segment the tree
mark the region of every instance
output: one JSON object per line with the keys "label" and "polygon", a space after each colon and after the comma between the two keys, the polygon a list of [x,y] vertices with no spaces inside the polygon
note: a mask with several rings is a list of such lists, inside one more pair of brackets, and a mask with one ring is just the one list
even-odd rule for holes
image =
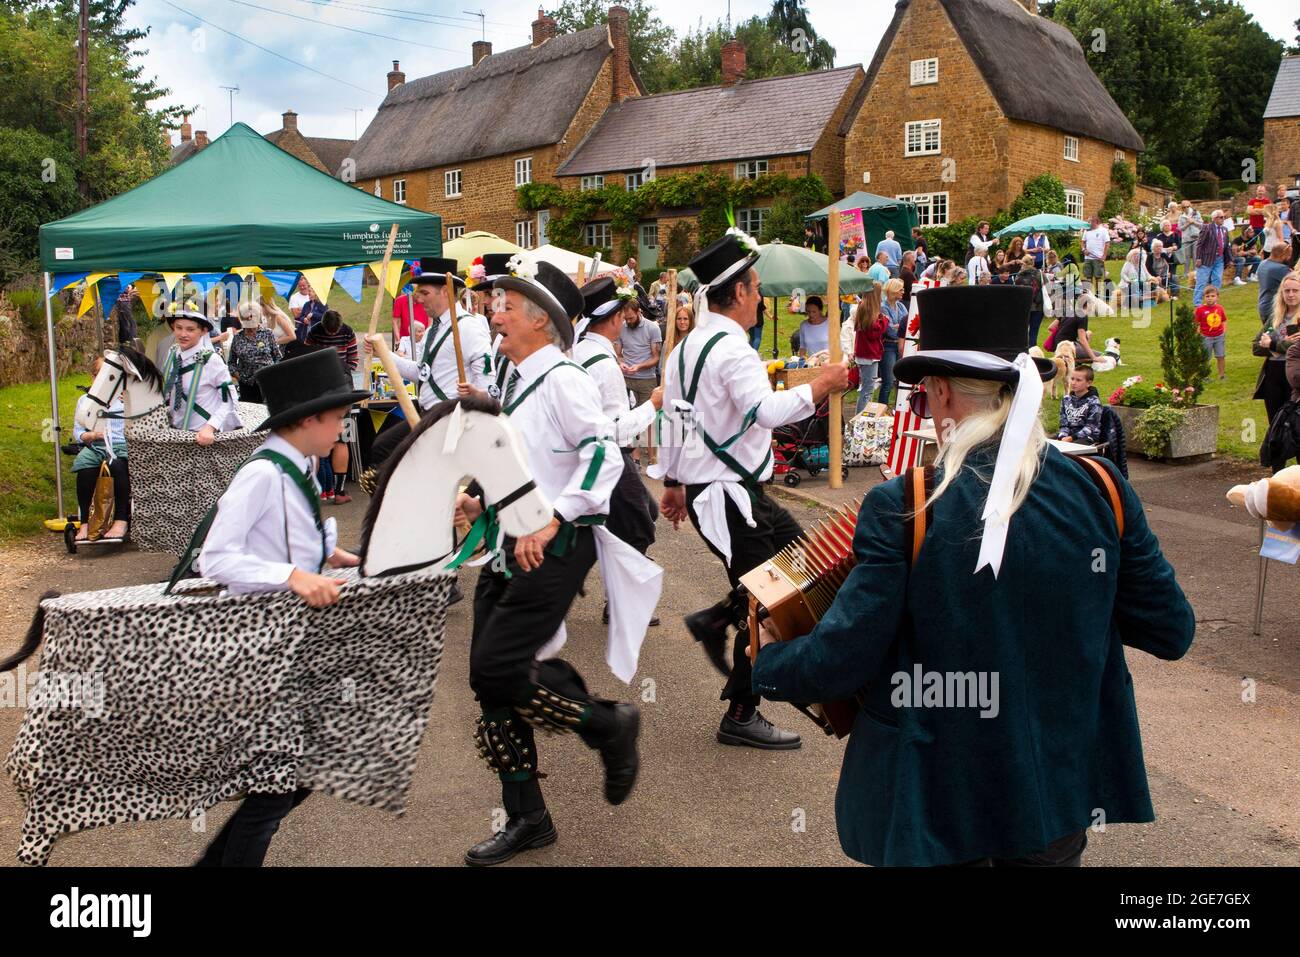
{"label": "tree", "polygon": [[75,177],[76,157],[67,146],[40,132],[0,128],[0,193],[5,199],[0,205],[0,286],[6,285],[21,275],[36,271],[37,236],[40,224],[68,216],[79,208],[80,200]]}
{"label": "tree", "polygon": [[1146,141],[1149,159],[1178,168],[1177,159],[1206,132],[1216,100],[1215,83],[1207,43],[1198,24],[1191,23],[1183,6],[1173,0],[1059,0],[1051,10],[1054,19],[1068,27],[1078,39],[1094,72]]}
{"label": "tree", "polygon": [[755,16],[736,25],[730,30],[722,20],[706,26],[702,22],[693,30],[681,37],[675,49],[672,68],[664,77],[664,91],[714,85],[721,83],[721,47],[733,37],[744,44],[746,55],[746,77],[752,79],[801,73],[820,68],[811,65],[820,54],[815,49],[796,49],[796,44],[788,43],[779,30],[766,18]]}
{"label": "tree", "polygon": [[767,22],[768,27],[775,32],[778,38],[796,52],[808,52],[808,69],[825,69],[834,66],[835,51],[826,40],[820,38],[812,25],[803,0],[774,0]]}
{"label": "tree", "polygon": [[[673,30],[662,22],[646,0],[625,0],[622,5],[629,10],[629,55],[632,66],[650,93],[660,92],[663,75],[672,68],[670,53],[675,38]],[[567,34],[605,23],[608,4],[605,0],[565,0],[553,14],[559,34]]]}
{"label": "tree", "polygon": [[1295,26],[1297,33],[1294,44],[1286,51],[1290,54],[1300,54],[1300,19],[1295,20]]}

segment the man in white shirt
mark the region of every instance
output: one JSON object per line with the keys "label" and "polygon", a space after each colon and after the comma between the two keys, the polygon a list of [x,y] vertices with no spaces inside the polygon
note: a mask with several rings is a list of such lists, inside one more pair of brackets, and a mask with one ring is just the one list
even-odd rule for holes
{"label": "man in white shirt", "polygon": [[895,232],[887,231],[884,239],[879,242],[875,251],[878,258],[883,252],[886,258],[884,263],[888,269],[891,277],[898,277],[902,254],[901,246],[895,239]]}
{"label": "man in white shirt", "polygon": [[[195,554],[200,573],[238,594],[290,589],[315,609],[338,602],[341,580],[319,574],[325,565],[336,568],[358,565],[358,557],[338,547],[335,519],[322,519],[311,456],[327,456],[339,438],[350,406],[368,395],[348,389],[348,380],[336,350],[322,349],[266,367],[256,376],[270,413],[259,428],[272,430],[266,441],[240,469],[190,543],[186,555],[173,574],[168,590],[187,572]],[[205,851],[199,866],[260,866],[281,820],[311,793],[302,787],[295,792],[271,793],[252,791]]]}
{"label": "man in white shirt", "polygon": [[1090,228],[1081,234],[1081,242],[1085,258],[1083,276],[1084,280],[1100,280],[1104,283],[1106,276],[1105,262],[1108,254],[1111,238],[1109,229],[1101,225],[1099,217],[1094,215],[1090,220]]}
{"label": "man in white shirt", "polygon": [[208,335],[215,330],[212,321],[196,309],[186,307],[169,313],[166,317],[175,339],[161,370],[164,376],[163,399],[167,406],[172,427],[181,430],[197,430],[196,443],[204,447],[213,444],[216,432],[237,430],[243,426],[237,408],[237,394],[225,362],[219,353],[213,350]]}
{"label": "man in white shirt", "polygon": [[[554,843],[557,835],[541,793],[534,726],[561,732],[576,731],[587,745],[600,753],[605,769],[605,800],[619,805],[630,794],[637,772],[638,708],[593,697],[573,665],[557,657],[535,660],[563,624],[566,613],[598,555],[594,529],[609,512],[611,494],[625,466],[610,436],[614,427],[602,412],[600,395],[587,372],[566,357],[584,300],[573,281],[552,265],[519,257],[514,261],[513,275],[496,281],[493,325],[504,334],[500,349],[513,366],[501,398],[503,412],[517,426],[537,488],[554,504],[555,518],[539,532],[504,542],[507,569],[483,568],[475,592],[469,680],[483,710],[475,736],[481,755],[500,777],[503,805],[508,816],[504,829],[467,851],[465,863],[478,866],[502,863],[524,850]],[[478,520],[484,503],[464,493],[458,501],[458,516]],[[611,589],[611,604],[620,599]]]}
{"label": "man in white shirt", "polygon": [[[716,605],[686,617],[686,626],[727,680],[721,697],[730,703],[716,736],[721,743],[777,750],[799,748],[799,735],[776,728],[758,712],[759,697],[750,686],[748,606],[738,580],[803,533],[796,520],[764,493],[763,484],[772,474],[772,428],[807,418],[832,391],[847,389],[847,370],[843,364],[826,366],[815,381],[787,391],[773,392],[762,358],[748,345],[747,333],[757,320],[761,289],[753,265],[757,259],[757,243],[735,228],[698,255],[689,266],[707,293],[707,307],[693,332],[674,350],[665,367],[664,405],[677,418],[678,426],[662,445],[659,465],[650,473],[665,478],[660,512],[677,527],[688,518],[711,550],[723,563],[733,590]],[[737,628],[731,665],[725,659],[728,625]]]}

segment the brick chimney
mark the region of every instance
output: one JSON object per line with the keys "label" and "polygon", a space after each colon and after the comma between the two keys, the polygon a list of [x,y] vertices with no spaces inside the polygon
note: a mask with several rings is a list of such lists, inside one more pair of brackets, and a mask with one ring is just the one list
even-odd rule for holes
{"label": "brick chimney", "polygon": [[537,47],[547,40],[552,39],[557,35],[557,22],[539,7],[537,20],[532,23],[532,46]]}
{"label": "brick chimney", "polygon": [[723,44],[721,52],[721,62],[722,84],[725,87],[733,86],[744,78],[746,70],[746,50],[744,44],[734,37]]}
{"label": "brick chimney", "polygon": [[492,45],[490,41],[481,40],[472,42],[472,64],[475,65],[483,59],[491,55],[492,49]]}
{"label": "brick chimney", "polygon": [[282,129],[286,131],[292,130],[296,132],[298,128],[297,121],[298,114],[291,110],[282,113]]}
{"label": "brick chimney", "polygon": [[629,12],[627,8],[616,5],[609,8],[607,16],[609,38],[612,48],[612,103],[619,103],[636,94],[631,74],[629,39]]}
{"label": "brick chimney", "polygon": [[1038,15],[1038,0],[1020,0],[1020,2],[1031,15]]}
{"label": "brick chimney", "polygon": [[405,74],[400,69],[398,60],[393,60],[393,68],[387,75],[387,88],[389,92],[405,82]]}
{"label": "brick chimney", "polygon": [[209,144],[208,136],[206,131],[201,130],[196,132],[195,137],[195,145],[197,149],[201,149],[205,147]]}
{"label": "brick chimney", "polygon": [[192,138],[192,127],[189,121],[188,115],[184,115],[180,130],[180,140],[181,144],[189,142]]}

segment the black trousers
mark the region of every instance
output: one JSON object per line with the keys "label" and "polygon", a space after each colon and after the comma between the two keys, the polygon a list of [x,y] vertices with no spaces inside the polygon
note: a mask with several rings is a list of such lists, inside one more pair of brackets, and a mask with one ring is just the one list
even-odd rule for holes
{"label": "black trousers", "polygon": [[[470,684],[486,716],[505,715],[515,706],[528,704],[538,684],[564,696],[608,711],[609,705],[591,697],[579,672],[560,658],[536,663],[535,654],[551,639],[563,621],[597,555],[592,528],[579,526],[572,545],[564,555],[546,554],[541,566],[525,573],[513,558],[515,539],[505,538],[503,545],[511,578],[485,565],[474,593],[474,616],[470,654]],[[538,762],[534,759],[532,773],[524,779],[520,774],[502,776],[503,805],[510,816],[539,810],[545,806],[536,777]],[[533,727],[519,718],[513,722],[521,739],[520,743],[535,759],[539,758]],[[579,732],[589,746],[595,746],[598,728]]]}
{"label": "black trousers", "polygon": [[1262,380],[1256,392],[1256,397],[1264,400],[1268,422],[1271,425],[1281,408],[1290,400],[1292,390],[1285,371],[1286,362],[1270,358],[1264,361]]}
{"label": "black trousers", "polygon": [[[115,520],[129,521],[131,516],[130,482],[127,458],[117,456],[108,466],[114,482],[114,514]],[[77,495],[81,519],[83,523],[88,521],[94,489],[101,470],[97,467],[78,470],[75,474]]]}
{"label": "black trousers", "polygon": [[624,461],[624,470],[611,494],[610,511],[605,527],[618,538],[644,554],[655,541],[655,525],[658,515],[658,507],[651,497],[634,465],[629,451],[625,449],[621,451]]}
{"label": "black trousers", "polygon": [[1083,853],[1087,845],[1087,830],[1061,837],[1039,853],[1018,858],[984,858],[951,866],[962,867],[1080,867]]}
{"label": "black trousers", "polygon": [[196,866],[207,867],[261,867],[272,839],[284,818],[313,792],[303,788],[290,793],[250,793],[210,844]]}
{"label": "black trousers", "polygon": [[[724,563],[732,590],[729,597],[733,610],[733,622],[737,628],[734,648],[732,673],[721,695],[721,699],[753,704],[758,704],[760,696],[753,694],[750,681],[752,666],[748,656],[749,635],[747,623],[748,601],[739,584],[740,577],[762,564],[804,532],[797,521],[759,486],[752,496],[752,511],[756,527],[750,528],[731,499],[726,497],[726,520],[731,539],[731,562],[727,562],[722,553],[700,533],[710,551]],[[693,509],[694,500],[708,487],[704,485],[688,485],[686,489],[687,509],[690,520],[699,533],[699,524]]]}

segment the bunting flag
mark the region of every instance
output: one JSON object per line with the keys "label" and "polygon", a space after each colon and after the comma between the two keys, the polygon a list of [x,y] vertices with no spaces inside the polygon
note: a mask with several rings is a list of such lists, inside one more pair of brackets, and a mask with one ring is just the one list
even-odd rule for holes
{"label": "bunting flag", "polygon": [[129,286],[147,273],[142,272],[127,272],[118,274],[118,279],[122,288]]}
{"label": "bunting flag", "polygon": [[322,303],[327,303],[337,267],[332,266],[303,270],[301,273]]}
{"label": "bunting flag", "polygon": [[225,273],[217,273],[193,273],[189,274],[189,280],[200,289],[203,297],[206,298],[211,289],[212,289],[222,282],[226,275]]}
{"label": "bunting flag", "polygon": [[175,289],[177,285],[184,277],[184,273],[174,272],[163,272],[161,274],[165,288],[163,293],[170,296]]}
{"label": "bunting flag", "polygon": [[55,294],[72,285],[78,283],[87,278],[90,274],[86,272],[74,273],[57,274],[52,277],[52,281],[50,292],[51,297]]}
{"label": "bunting flag", "polygon": [[358,264],[338,268],[335,274],[335,282],[355,301],[361,303],[364,272],[364,265]]}
{"label": "bunting flag", "polygon": [[142,282],[137,282],[136,291],[139,295],[144,306],[150,316],[158,319],[161,315],[161,311],[155,313],[155,303],[165,292],[165,280],[152,277]]}
{"label": "bunting flag", "polygon": [[298,280],[300,273],[293,271],[263,271],[259,277],[259,283],[264,279],[270,283],[275,293],[280,296],[287,299],[292,295]]}
{"label": "bunting flag", "polygon": [[99,281],[107,277],[108,274],[100,273],[87,276],[86,285],[77,314],[78,317],[84,315],[96,302],[98,298],[97,288]]}
{"label": "bunting flag", "polygon": [[105,317],[116,307],[116,302],[120,295],[124,285],[117,276],[109,276],[100,281],[96,288],[101,304],[107,304],[104,311]]}
{"label": "bunting flag", "polygon": [[380,270],[383,264],[381,260],[369,263],[368,265],[374,277],[383,281],[384,286],[390,297],[395,299],[400,288],[400,281],[402,273],[406,267],[405,261],[400,259],[394,259],[389,261],[388,274],[386,278],[380,276]]}

